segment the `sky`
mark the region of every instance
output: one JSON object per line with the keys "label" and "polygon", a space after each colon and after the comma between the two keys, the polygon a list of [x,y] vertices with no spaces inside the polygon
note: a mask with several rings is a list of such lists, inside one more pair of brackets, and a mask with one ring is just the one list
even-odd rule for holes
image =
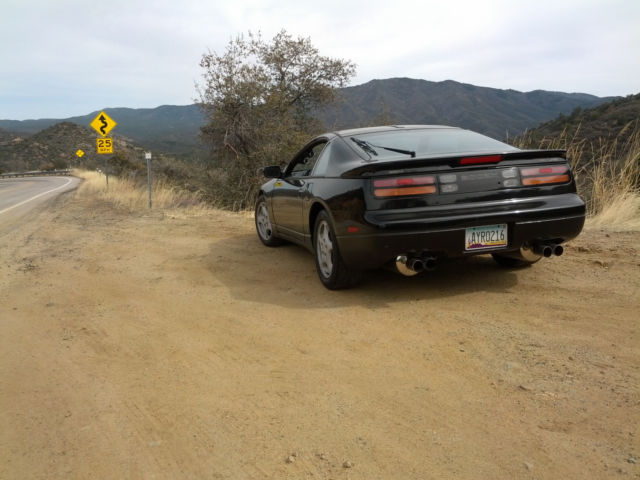
{"label": "sky", "polygon": [[351,60],[357,65],[357,73],[349,85],[358,85],[374,79],[405,77],[435,81],[453,80],[480,86],[523,91],[542,90],[588,93],[599,96],[624,96],[640,92],[640,0],[425,0],[421,1],[277,0],[154,0],[0,0],[0,119],[66,118],[110,107],[152,108],[161,105],[187,105],[197,100],[196,84],[201,81],[200,58],[209,51],[223,53],[229,40],[247,31],[258,32],[267,40],[283,29],[293,36],[309,38],[322,55]]}

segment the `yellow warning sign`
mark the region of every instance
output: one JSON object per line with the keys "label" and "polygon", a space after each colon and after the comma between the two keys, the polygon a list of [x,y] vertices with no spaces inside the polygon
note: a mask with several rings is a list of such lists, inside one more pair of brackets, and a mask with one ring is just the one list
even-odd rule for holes
{"label": "yellow warning sign", "polygon": [[84,151],[80,149],[76,152],[76,155],[80,158],[84,155]]}
{"label": "yellow warning sign", "polygon": [[114,120],[110,118],[107,114],[102,111],[98,114],[90,124],[97,132],[103,136],[106,136],[117,124]]}
{"label": "yellow warning sign", "polygon": [[97,143],[97,153],[100,154],[112,154],[113,152],[113,142],[112,138],[108,137],[106,138],[98,138],[96,139]]}

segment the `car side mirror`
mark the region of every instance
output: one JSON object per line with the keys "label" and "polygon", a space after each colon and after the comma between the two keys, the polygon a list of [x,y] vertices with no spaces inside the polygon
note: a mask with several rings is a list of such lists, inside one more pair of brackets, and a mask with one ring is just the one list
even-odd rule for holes
{"label": "car side mirror", "polygon": [[269,166],[262,168],[263,174],[266,178],[281,178],[283,173],[280,167],[280,166],[275,165],[277,166]]}

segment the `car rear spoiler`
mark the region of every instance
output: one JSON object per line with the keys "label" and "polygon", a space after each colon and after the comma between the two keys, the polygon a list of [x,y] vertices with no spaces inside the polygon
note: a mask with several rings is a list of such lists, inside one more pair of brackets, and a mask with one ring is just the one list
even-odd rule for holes
{"label": "car rear spoiler", "polygon": [[521,150],[509,152],[487,152],[462,155],[458,154],[442,156],[433,156],[382,161],[371,160],[354,164],[353,168],[349,168],[340,176],[344,178],[351,178],[364,176],[384,171],[394,171],[396,174],[398,170],[440,166],[448,166],[452,168],[490,164],[495,165],[505,161],[545,159],[566,159],[566,150]]}

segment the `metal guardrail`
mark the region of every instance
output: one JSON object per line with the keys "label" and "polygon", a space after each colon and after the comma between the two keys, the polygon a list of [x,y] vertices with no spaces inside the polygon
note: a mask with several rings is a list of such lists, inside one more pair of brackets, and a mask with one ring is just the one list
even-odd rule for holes
{"label": "metal guardrail", "polygon": [[46,176],[51,176],[55,175],[57,176],[61,175],[66,176],[71,174],[71,170],[67,169],[63,170],[55,170],[41,171],[19,172],[1,173],[0,178],[12,178],[23,177]]}

